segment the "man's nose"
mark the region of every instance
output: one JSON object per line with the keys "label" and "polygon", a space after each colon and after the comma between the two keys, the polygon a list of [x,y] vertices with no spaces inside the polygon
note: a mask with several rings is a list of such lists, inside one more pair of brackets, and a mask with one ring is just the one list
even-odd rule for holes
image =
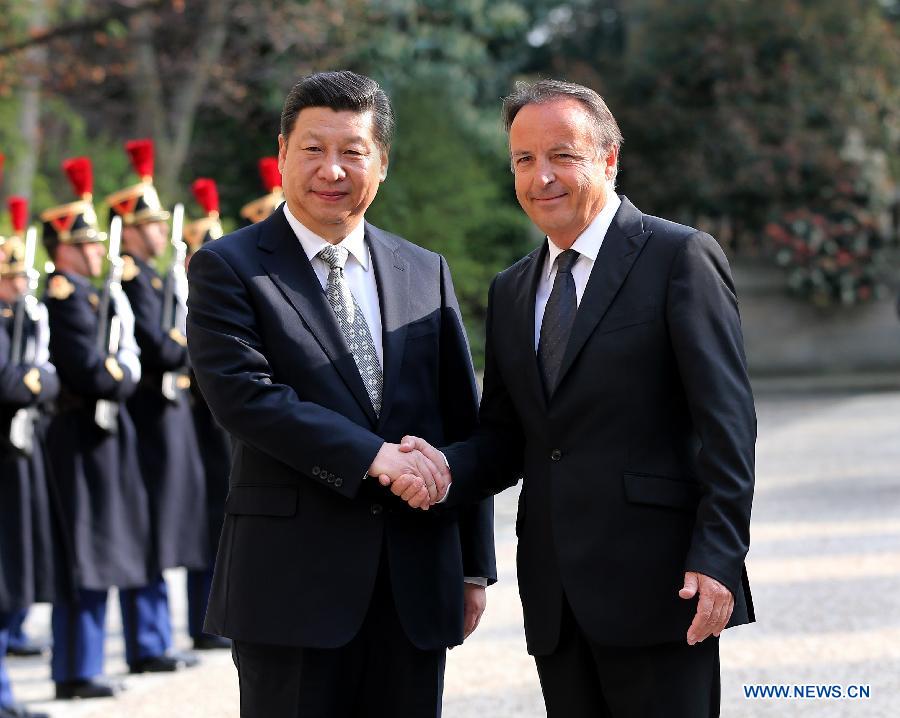
{"label": "man's nose", "polygon": [[346,172],[341,162],[339,153],[331,154],[325,156],[319,170],[319,175],[325,180],[331,182],[338,182],[346,176]]}
{"label": "man's nose", "polygon": [[544,187],[555,182],[555,174],[552,167],[548,161],[540,160],[538,167],[538,176],[539,180]]}

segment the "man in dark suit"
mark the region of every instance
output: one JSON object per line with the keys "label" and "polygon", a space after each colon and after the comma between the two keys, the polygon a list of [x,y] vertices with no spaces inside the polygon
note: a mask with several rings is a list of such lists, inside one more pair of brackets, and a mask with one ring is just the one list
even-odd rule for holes
{"label": "man in dark suit", "polygon": [[[726,258],[715,240],[702,232],[644,214],[613,191],[622,134],[603,100],[590,89],[553,80],[520,86],[504,105],[517,197],[524,210],[548,238],[539,248],[497,276],[491,287],[487,320],[486,362],[479,431],[471,440],[444,448],[453,479],[446,506],[505,489],[524,477],[517,520],[519,581],[529,650],[535,657],[549,716],[569,718],[584,716],[694,718],[719,715],[718,636],[724,628],[754,620],[745,567],[754,476],[755,412],[746,370],[737,302]],[[440,458],[424,441],[409,436],[403,446]],[[419,480],[411,476],[391,484],[397,494],[414,490]]]}
{"label": "man in dark suit", "polygon": [[396,442],[414,430],[438,445],[467,438],[477,422],[477,392],[464,331],[446,262],[443,258],[364,222],[363,216],[386,174],[393,119],[388,99],[374,80],[345,71],[314,74],[301,80],[288,94],[282,115],[278,154],[286,202],[264,221],[212,242],[191,257],[188,344],[195,375],[214,416],[234,439],[233,469],[205,630],[232,638],[241,687],[241,713],[248,718],[439,717],[446,647],[458,644],[473,629],[484,606],[484,583],[495,579],[491,502],[485,501],[455,512],[415,512],[372,477],[408,471],[429,482],[404,496],[418,506],[437,497],[438,468],[417,452],[403,453]]}

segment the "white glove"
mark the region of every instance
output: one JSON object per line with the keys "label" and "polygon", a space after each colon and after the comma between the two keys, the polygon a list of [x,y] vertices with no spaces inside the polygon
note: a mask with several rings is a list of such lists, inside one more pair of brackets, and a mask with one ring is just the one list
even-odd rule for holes
{"label": "white glove", "polygon": [[121,287],[114,285],[110,287],[112,303],[120,326],[120,336],[117,357],[119,364],[128,368],[135,382],[139,381],[141,376],[141,367],[139,357],[140,351],[134,335],[135,320],[132,308],[128,299]]}

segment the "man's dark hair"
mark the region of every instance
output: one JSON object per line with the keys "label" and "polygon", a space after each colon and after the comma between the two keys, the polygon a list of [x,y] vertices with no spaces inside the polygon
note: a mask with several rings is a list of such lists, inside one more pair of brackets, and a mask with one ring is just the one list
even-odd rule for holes
{"label": "man's dark hair", "polygon": [[293,130],[297,117],[303,109],[311,107],[326,107],[336,111],[373,112],[373,137],[385,156],[390,150],[394,126],[394,115],[388,98],[378,83],[371,78],[346,70],[314,73],[303,78],[288,93],[282,110],[280,132],[287,139]]}
{"label": "man's dark hair", "polygon": [[606,152],[614,147],[618,149],[623,142],[623,137],[615,119],[601,96],[592,89],[577,84],[549,79],[543,79],[532,83],[524,82],[517,82],[514,92],[503,99],[502,118],[507,134],[517,114],[527,104],[541,104],[565,98],[577,100],[585,107],[593,121],[595,140],[599,148]]}

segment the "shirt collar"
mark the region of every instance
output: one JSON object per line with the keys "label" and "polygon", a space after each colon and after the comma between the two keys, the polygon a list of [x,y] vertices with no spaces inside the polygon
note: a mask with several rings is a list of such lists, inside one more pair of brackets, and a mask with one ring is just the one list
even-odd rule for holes
{"label": "shirt collar", "polygon": [[[310,262],[324,247],[332,245],[328,241],[314,233],[293,216],[285,202],[283,206],[286,219],[300,242],[303,249]],[[342,246],[348,251],[367,272],[369,266],[369,255],[364,241],[365,233],[364,221],[360,221],[357,226],[336,246]]]}
{"label": "shirt collar", "polygon": [[[621,203],[620,198],[614,192],[610,192],[606,203],[602,209],[572,245],[571,249],[576,250],[579,254],[589,258],[592,262],[596,260],[605,236]],[[564,250],[555,245],[548,237],[548,256],[544,274],[549,280],[556,259]]]}

